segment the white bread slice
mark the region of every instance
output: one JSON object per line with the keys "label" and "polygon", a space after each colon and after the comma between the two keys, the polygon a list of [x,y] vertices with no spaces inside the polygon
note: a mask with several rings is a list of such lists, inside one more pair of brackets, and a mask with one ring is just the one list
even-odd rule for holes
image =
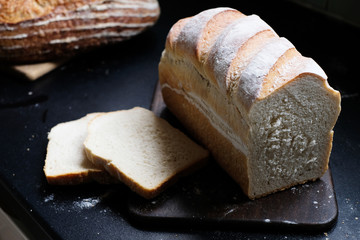
{"label": "white bread slice", "polygon": [[48,143],[44,169],[43,169],[47,180],[49,184],[60,185],[72,185],[95,181],[102,183],[110,183],[115,181],[103,168],[97,167],[88,160],[85,153],[83,143],[87,135],[87,126],[90,121],[100,113],[91,113],[77,120],[61,123],[53,127],[48,135],[49,142]]}
{"label": "white bread slice", "polygon": [[[311,59],[303,57],[287,39],[279,37],[268,24],[255,15],[232,18],[233,23],[228,22],[229,9],[219,8],[204,11],[183,21],[176,23],[170,31],[159,65],[159,78],[165,103],[195,138],[204,144],[218,162],[241,187],[246,195],[251,199],[260,197],[311,180],[319,179],[327,169],[332,145],[333,129],[340,111],[340,94],[328,85],[326,73]],[[216,34],[210,33],[206,29],[211,29],[216,25]],[[203,48],[205,39],[210,43]],[[213,21],[216,11],[217,21]]]}
{"label": "white bread slice", "polygon": [[100,115],[91,121],[88,127],[88,135],[84,143],[85,149],[88,157],[96,166],[102,166],[113,176],[119,179],[137,193],[145,198],[152,198],[156,196],[176,180],[178,176],[192,172],[205,164],[209,154],[209,152],[194,142],[183,133],[173,127],[166,121],[158,117],[152,112],[144,108],[136,107],[129,110],[116,111]]}

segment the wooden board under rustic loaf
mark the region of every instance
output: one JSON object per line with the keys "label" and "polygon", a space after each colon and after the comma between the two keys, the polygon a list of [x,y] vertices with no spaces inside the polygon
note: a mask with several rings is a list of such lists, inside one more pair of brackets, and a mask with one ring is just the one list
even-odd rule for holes
{"label": "wooden board under rustic loaf", "polygon": [[32,0],[28,1],[0,0],[0,62],[8,62],[19,63],[41,61],[46,61],[65,56],[71,56],[78,52],[98,46],[121,41],[128,39],[140,33],[149,27],[153,26],[160,14],[160,9],[157,0],[138,0],[134,1],[124,0],[94,0],[60,1],[56,0],[50,1],[36,1]]}

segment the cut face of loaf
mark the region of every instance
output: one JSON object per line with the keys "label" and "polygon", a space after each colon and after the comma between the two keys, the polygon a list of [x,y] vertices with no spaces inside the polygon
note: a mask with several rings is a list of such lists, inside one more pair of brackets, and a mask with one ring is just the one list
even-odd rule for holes
{"label": "cut face of loaf", "polygon": [[44,172],[49,184],[60,185],[72,185],[95,181],[102,183],[107,183],[116,182],[103,168],[97,167],[87,159],[83,144],[87,134],[87,127],[89,122],[99,114],[97,113],[93,113],[85,116],[85,117],[75,120],[59,124],[52,128],[48,136],[49,141],[47,148],[47,153],[45,161]]}
{"label": "cut face of loaf", "polygon": [[135,192],[146,198],[152,198],[156,196],[166,188],[176,181],[179,176],[190,173],[205,164],[209,153],[177,129],[173,128],[170,124],[147,109],[137,107],[130,110],[125,110],[107,113],[97,117],[89,124],[87,137],[84,144],[88,158],[96,165],[103,167],[113,176],[123,182]]}
{"label": "cut face of loaf", "polygon": [[39,1],[35,0],[0,0],[0,62],[15,63],[20,63],[52,60],[74,55],[75,53],[110,43],[114,43],[128,39],[140,33],[149,27],[153,26],[158,18],[160,13],[160,9],[157,0],[140,0],[136,1],[120,0],[50,0],[43,0]]}
{"label": "cut face of loaf", "polygon": [[[159,66],[159,77],[165,102],[170,110],[177,116],[196,138],[206,146],[218,162],[242,188],[245,194],[252,198],[257,198],[311,180],[319,179],[327,169],[332,145],[333,129],[340,111],[340,94],[328,85],[326,73],[311,59],[303,57],[287,39],[279,37],[274,30],[256,15],[246,16],[240,13],[233,17],[236,10],[227,8],[209,9],[192,17],[181,20],[173,26],[169,33]],[[217,29],[214,34],[210,29]]]}

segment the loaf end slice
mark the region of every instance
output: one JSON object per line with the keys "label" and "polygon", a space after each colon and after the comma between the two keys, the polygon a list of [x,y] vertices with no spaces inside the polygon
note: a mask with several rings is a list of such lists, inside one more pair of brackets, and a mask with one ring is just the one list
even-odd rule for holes
{"label": "loaf end slice", "polygon": [[[304,71],[289,82],[264,98],[260,98],[253,105],[249,113],[249,118],[252,125],[249,161],[249,178],[251,179],[249,189],[249,196],[255,198],[305,182],[321,178],[328,168],[329,160],[332,147],[333,129],[340,112],[340,93],[329,86],[324,78],[316,74]],[[309,64],[316,64],[310,60]]]}
{"label": "loaf end slice", "polygon": [[87,135],[87,124],[100,113],[91,113],[80,119],[59,124],[52,128],[48,136],[49,142],[48,141],[47,151],[44,168],[43,169],[47,180],[49,184],[58,185],[73,185],[95,181],[102,183],[111,183],[116,181],[102,168],[97,167],[88,160],[85,153],[83,143]]}
{"label": "loaf end slice", "polygon": [[174,128],[166,121],[158,117],[150,111],[136,106],[135,108],[128,110],[117,111],[104,114],[97,117],[90,123],[88,129],[89,133],[84,144],[88,158],[97,166],[102,166],[113,176],[119,179],[135,192],[145,198],[149,199],[155,197],[165,189],[176,181],[178,177],[192,172],[204,165],[209,155],[208,151],[203,148],[191,140],[182,132]]}

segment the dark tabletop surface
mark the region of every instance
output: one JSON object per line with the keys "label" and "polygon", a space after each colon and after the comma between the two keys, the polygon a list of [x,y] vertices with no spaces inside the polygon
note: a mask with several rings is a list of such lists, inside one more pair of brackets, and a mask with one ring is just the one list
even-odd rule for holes
{"label": "dark tabletop surface", "polygon": [[[0,205],[30,228],[30,235],[38,239],[242,239],[359,239],[360,233],[360,102],[358,76],[360,47],[359,42],[359,29],[286,1],[168,1],[164,0],[160,2],[162,11],[160,19],[155,26],[144,33],[126,42],[96,50],[74,58],[57,69],[34,82],[30,82],[5,74],[0,74]],[[72,187],[54,187],[47,184],[42,170],[46,152],[47,134],[51,128],[58,123],[79,118],[90,112],[126,109],[136,106],[150,108],[154,91],[157,81],[157,67],[167,34],[170,28],[178,19],[193,15],[203,10],[220,6],[227,6],[235,8],[246,14],[254,13],[260,16],[281,36],[288,38],[304,56],[312,57],[327,72],[329,84],[342,93],[342,112],[336,125],[330,164],[338,206],[338,219],[334,226],[326,231],[314,232],[290,231],[283,229],[242,228],[241,226],[229,228],[218,227],[186,226],[163,227],[150,224],[140,224],[130,219],[126,203],[129,192],[127,188],[121,185],[102,186],[95,184]]]}

